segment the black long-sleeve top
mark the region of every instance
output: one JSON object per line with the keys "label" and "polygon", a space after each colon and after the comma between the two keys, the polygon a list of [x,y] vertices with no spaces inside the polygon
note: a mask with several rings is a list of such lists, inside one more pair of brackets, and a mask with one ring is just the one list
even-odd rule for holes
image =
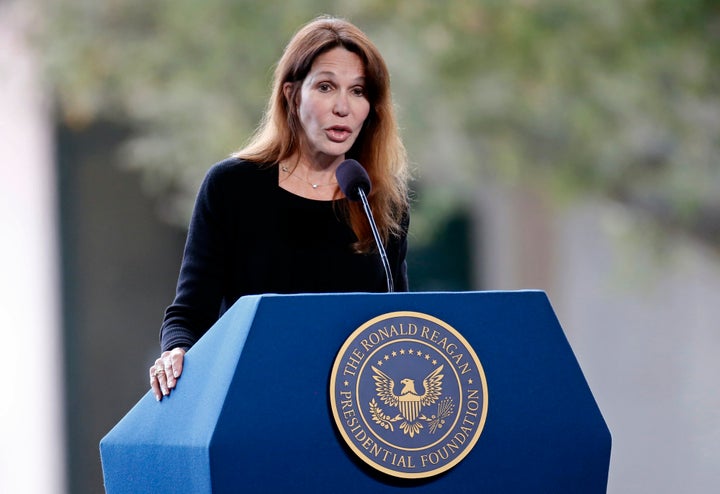
{"label": "black long-sleeve top", "polygon": [[[318,201],[300,197],[278,186],[278,166],[264,166],[233,158],[214,164],[207,174],[199,190],[189,229],[174,302],[167,308],[160,334],[162,351],[178,347],[190,348],[239,297],[250,294],[277,293],[384,292],[387,288],[385,274],[379,254],[356,254],[351,247],[357,238],[332,201]],[[407,220],[403,236],[391,238],[386,248],[396,291],[408,291],[405,259],[407,250]]]}

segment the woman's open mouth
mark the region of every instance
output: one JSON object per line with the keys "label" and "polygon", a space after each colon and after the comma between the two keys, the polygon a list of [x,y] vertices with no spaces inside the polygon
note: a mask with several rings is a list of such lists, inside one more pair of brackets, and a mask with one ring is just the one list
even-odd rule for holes
{"label": "woman's open mouth", "polygon": [[334,142],[343,142],[349,138],[352,133],[352,131],[349,127],[345,126],[335,126],[324,129],[329,139]]}

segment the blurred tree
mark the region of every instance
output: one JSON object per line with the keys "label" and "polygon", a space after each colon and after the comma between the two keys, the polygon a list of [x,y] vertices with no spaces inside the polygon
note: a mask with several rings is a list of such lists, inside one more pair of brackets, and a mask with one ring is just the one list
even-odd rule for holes
{"label": "blurred tree", "polygon": [[594,3],[569,0],[414,0],[385,0],[261,2],[250,0],[109,0],[97,3],[84,0],[36,0],[42,8],[46,21],[41,38],[62,121],[77,129],[97,119],[129,121],[136,130],[124,149],[126,162],[143,169],[151,191],[164,197],[165,216],[184,224],[200,178],[209,164],[240,146],[254,129],[268,95],[273,63],[296,28],[320,12],[348,17],[368,32],[388,59],[406,142],[425,179],[463,190],[482,180],[534,183],[567,200],[589,194],[605,195],[655,219],[659,224],[685,232],[720,249],[720,81],[720,6],[716,0],[602,0]]}
{"label": "blurred tree", "polygon": [[[466,167],[455,179],[460,184],[474,184],[482,180],[526,181],[554,191],[554,196],[570,198],[588,194],[603,194],[657,220],[663,227],[676,228],[720,248],[720,166],[716,163],[720,145],[720,73],[718,65],[720,42],[720,5],[713,1],[674,2],[669,0],[578,2],[563,0],[523,1],[446,2],[416,2],[413,22],[404,25],[406,32],[398,39],[414,37],[414,42],[403,49],[423,52],[424,103],[403,101],[415,114],[405,122],[421,122],[430,129],[417,128],[407,134],[422,137],[413,148],[430,163],[445,162],[444,173],[449,173],[450,163],[464,163]],[[419,93],[402,91],[411,98]]]}

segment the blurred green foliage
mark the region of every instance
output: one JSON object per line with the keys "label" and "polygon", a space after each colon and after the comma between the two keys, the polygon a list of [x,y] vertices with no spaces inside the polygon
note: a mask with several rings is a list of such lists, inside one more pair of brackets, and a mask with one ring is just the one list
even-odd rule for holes
{"label": "blurred green foliage", "polygon": [[589,195],[605,195],[657,220],[660,224],[686,232],[718,248],[720,244],[720,4],[714,0],[455,0],[252,1],[246,0],[37,0],[47,20],[41,35],[49,76],[57,96],[59,117],[70,127],[81,128],[99,119],[129,123],[134,133],[124,149],[126,163],[142,168],[150,191],[163,197],[167,215],[184,224],[198,183],[208,166],[242,145],[255,128],[268,96],[273,65],[296,28],[322,12],[348,18],[367,32],[387,58],[393,78],[393,89],[407,146],[423,181],[439,184],[455,192],[424,200],[426,216],[454,209],[446,201],[461,201],[480,181],[532,184],[568,201]]}

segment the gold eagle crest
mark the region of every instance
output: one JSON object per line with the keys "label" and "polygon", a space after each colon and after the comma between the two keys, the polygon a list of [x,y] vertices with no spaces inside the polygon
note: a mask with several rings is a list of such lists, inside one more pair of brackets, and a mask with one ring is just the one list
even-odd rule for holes
{"label": "gold eagle crest", "polygon": [[377,395],[384,404],[393,407],[397,407],[400,416],[393,418],[383,415],[382,411],[371,401],[371,410],[375,421],[379,423],[377,419],[393,422],[403,417],[404,421],[399,427],[411,437],[420,432],[423,427],[420,422],[416,422],[417,418],[427,419],[421,412],[423,407],[432,405],[440,398],[442,390],[443,364],[436,369],[423,379],[424,394],[420,395],[416,390],[414,379],[404,378],[399,381],[403,386],[398,396],[394,393],[395,382],[392,378],[374,366],[370,366],[374,372],[373,378],[376,384]]}

